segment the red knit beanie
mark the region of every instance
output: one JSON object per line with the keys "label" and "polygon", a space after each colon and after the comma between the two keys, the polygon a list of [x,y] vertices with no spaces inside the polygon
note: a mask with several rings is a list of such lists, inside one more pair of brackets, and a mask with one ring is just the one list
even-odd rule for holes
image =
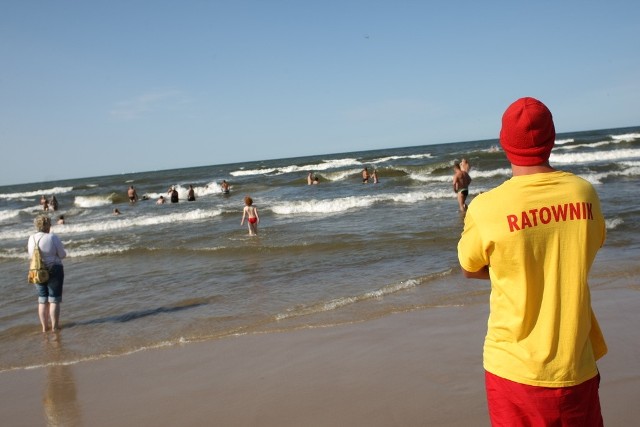
{"label": "red knit beanie", "polygon": [[552,115],[548,108],[541,102],[534,98],[526,97],[517,100],[508,107],[502,118],[502,128],[500,132],[500,143],[508,159],[512,164],[520,166],[530,166],[542,164],[548,161],[550,154],[555,142],[555,130]]}

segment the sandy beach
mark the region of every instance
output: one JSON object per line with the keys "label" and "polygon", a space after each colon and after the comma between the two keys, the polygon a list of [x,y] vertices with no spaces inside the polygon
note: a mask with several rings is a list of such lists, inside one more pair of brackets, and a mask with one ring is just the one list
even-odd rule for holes
{"label": "sandy beach", "polygon": [[[481,354],[488,306],[480,304],[460,307],[446,307],[396,314],[361,323],[289,332],[241,336],[171,348],[144,351],[127,356],[46,368],[6,372],[0,375],[1,420],[7,426],[69,425],[112,426],[167,425],[195,426],[212,425],[256,426],[444,426],[489,425],[484,397]],[[634,287],[598,289],[593,292],[594,305],[609,344],[609,353],[599,364],[602,374],[601,395],[605,424],[609,426],[634,426],[640,418],[640,406],[636,404],[640,386],[639,316],[640,294]]]}

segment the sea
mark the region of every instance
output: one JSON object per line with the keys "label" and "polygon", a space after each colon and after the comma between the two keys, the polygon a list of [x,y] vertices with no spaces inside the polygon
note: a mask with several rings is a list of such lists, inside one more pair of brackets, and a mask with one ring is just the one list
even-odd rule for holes
{"label": "sea", "polygon": [[[469,200],[511,178],[511,169],[496,139],[269,160],[5,186],[0,192],[0,372],[57,365],[68,365],[159,348],[258,333],[268,333],[360,322],[401,312],[488,303],[489,283],[462,279],[455,249],[464,223],[452,187],[453,161],[468,158],[472,180]],[[639,273],[640,237],[640,205],[634,195],[640,187],[640,126],[558,134],[550,162],[556,168],[575,173],[593,183],[600,195],[606,220],[607,240],[592,270],[591,287],[607,286]],[[44,341],[37,314],[37,298],[33,285],[27,284],[27,238],[34,232],[33,219],[44,212],[38,201],[56,196],[60,209],[48,212],[53,222],[52,232],[58,235],[66,248],[64,293],[61,308],[60,344],[52,355]],[[250,236],[246,225],[240,226],[245,195],[252,197],[260,218],[258,236]],[[180,203],[155,204],[173,186],[179,191]],[[361,170],[377,171],[379,183],[362,184]],[[141,200],[130,205],[126,190],[133,185]],[[196,201],[186,202],[188,186],[195,188]],[[319,178],[319,185],[307,185],[308,172]],[[223,179],[231,185],[229,195],[220,190]],[[57,225],[58,216],[63,215],[66,224]]]}

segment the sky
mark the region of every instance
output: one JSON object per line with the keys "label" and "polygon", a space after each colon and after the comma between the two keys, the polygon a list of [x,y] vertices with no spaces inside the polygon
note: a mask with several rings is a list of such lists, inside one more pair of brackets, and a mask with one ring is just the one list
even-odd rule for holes
{"label": "sky", "polygon": [[3,148],[0,185],[6,185],[292,157],[498,138],[501,115],[510,103],[523,96],[537,97],[551,109],[558,133],[640,125],[640,1],[628,1],[455,1],[260,0],[210,1],[201,0],[15,1],[0,1],[0,142]]}

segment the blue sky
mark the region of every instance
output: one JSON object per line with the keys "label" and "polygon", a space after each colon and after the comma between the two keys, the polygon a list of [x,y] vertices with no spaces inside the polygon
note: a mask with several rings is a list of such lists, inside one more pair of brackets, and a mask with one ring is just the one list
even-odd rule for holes
{"label": "blue sky", "polygon": [[0,5],[0,134],[3,150],[0,185],[362,150],[497,138],[503,109],[520,96],[533,96],[545,102],[553,112],[558,132],[640,125],[640,1],[440,1],[191,1],[3,1]]}

